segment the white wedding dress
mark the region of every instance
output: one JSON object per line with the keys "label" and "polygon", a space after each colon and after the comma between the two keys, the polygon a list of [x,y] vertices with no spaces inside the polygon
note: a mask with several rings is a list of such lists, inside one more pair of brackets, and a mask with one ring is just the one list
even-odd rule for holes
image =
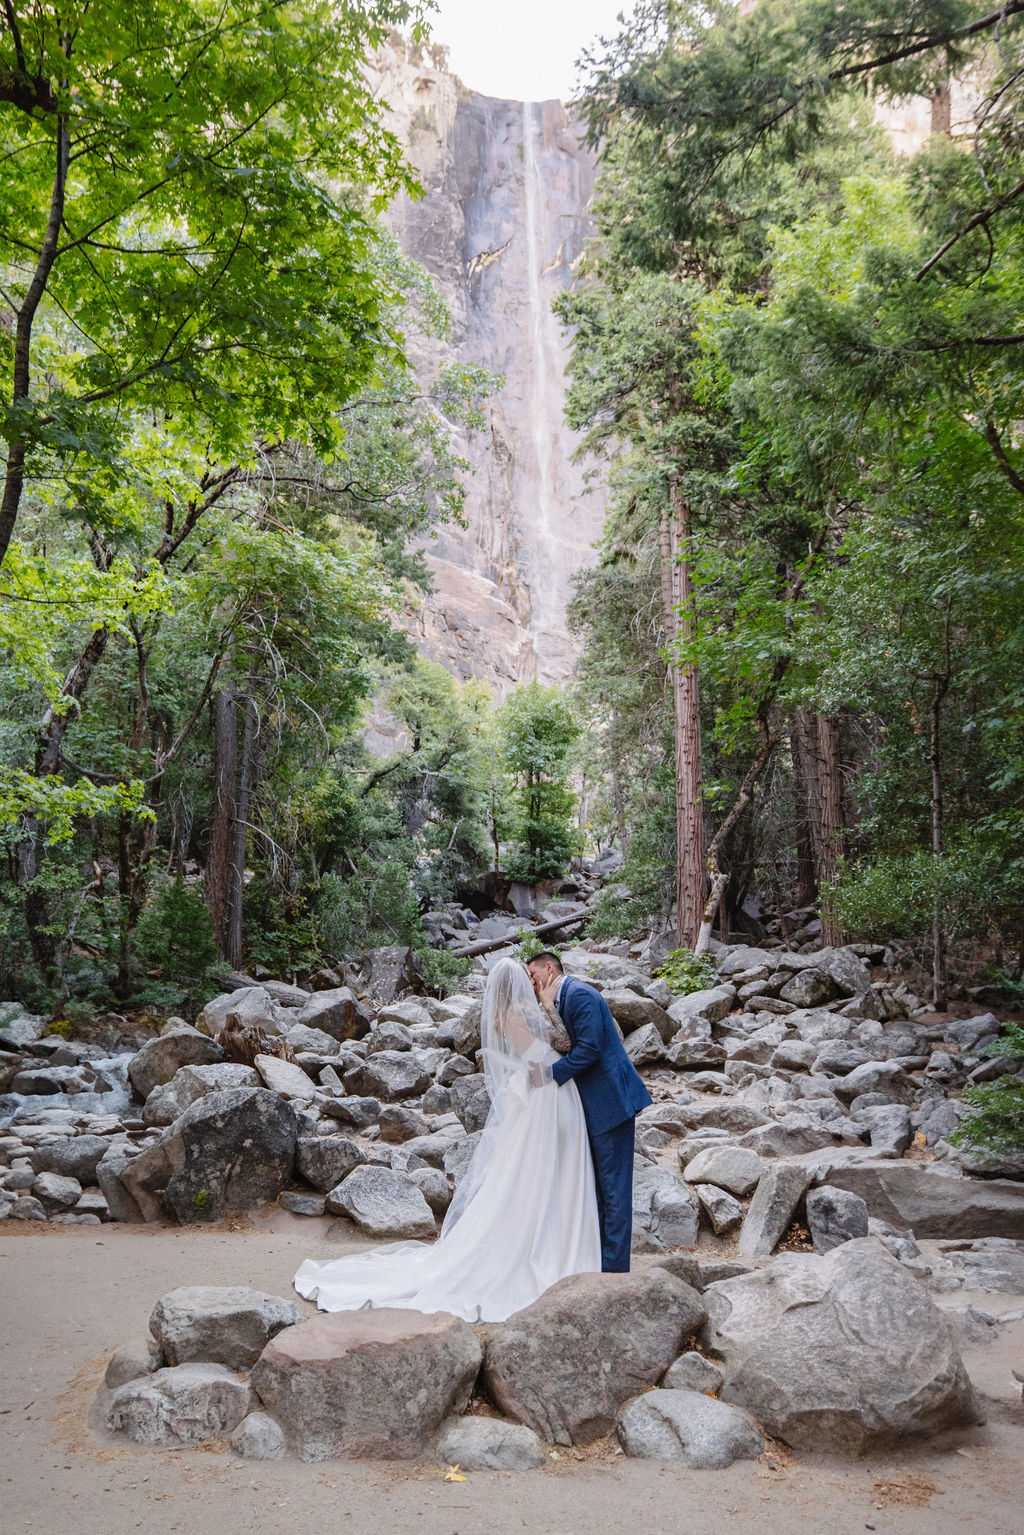
{"label": "white wedding dress", "polygon": [[295,1290],[325,1311],[355,1310],[367,1305],[452,1313],[471,1322],[501,1321],[536,1300],[545,1289],[569,1274],[601,1271],[601,1248],[593,1167],[582,1107],[575,1084],[536,1083],[531,1067],[550,1065],[557,1057],[550,1044],[550,1028],[521,965],[504,959],[492,971],[483,1001],[481,1026],[485,1077],[492,1105],[473,1158],[457,1189],[436,1243],[408,1241],[329,1261],[305,1260],[294,1277]]}

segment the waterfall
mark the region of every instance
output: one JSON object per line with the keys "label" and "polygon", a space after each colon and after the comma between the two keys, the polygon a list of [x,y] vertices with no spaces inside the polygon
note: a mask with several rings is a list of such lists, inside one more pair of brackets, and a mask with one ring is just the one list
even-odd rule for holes
{"label": "waterfall", "polygon": [[537,150],[538,104],[526,101],[522,104],[526,263],[529,316],[528,342],[530,365],[527,374],[527,406],[533,452],[536,458],[538,503],[533,528],[537,546],[525,553],[530,568],[532,604],[530,630],[534,635],[562,623],[564,595],[559,574],[565,559],[560,552],[557,500],[553,468],[562,422],[562,376],[560,335],[551,307],[551,295],[541,280],[551,262],[550,245],[551,234],[546,215],[547,202]]}

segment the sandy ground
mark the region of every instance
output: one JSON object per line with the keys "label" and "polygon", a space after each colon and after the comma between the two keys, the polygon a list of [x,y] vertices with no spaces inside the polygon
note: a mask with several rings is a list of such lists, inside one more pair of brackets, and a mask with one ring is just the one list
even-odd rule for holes
{"label": "sandy ground", "polygon": [[[1024,1370],[1024,1323],[1009,1324],[1000,1339],[965,1356],[988,1411],[986,1424],[920,1448],[848,1463],[799,1458],[779,1449],[755,1463],[738,1463],[726,1471],[687,1471],[670,1465],[627,1460],[606,1443],[583,1452],[567,1451],[535,1473],[478,1473],[453,1484],[433,1465],[246,1463],[217,1446],[185,1452],[145,1452],[105,1438],[88,1428],[88,1411],[108,1357],[120,1343],[144,1333],[154,1301],[167,1289],[189,1283],[242,1284],[287,1294],[292,1274],[303,1256],[333,1256],[352,1245],[329,1240],[326,1224],[279,1216],[260,1227],[241,1223],[239,1229],[5,1227],[0,1238],[0,1523],[6,1535],[120,1535],[124,1532],[188,1532],[192,1535],[321,1535],[506,1535],[525,1530],[535,1535],[689,1535],[696,1525],[737,1535],[847,1535],[867,1529],[894,1535],[1022,1535],[1024,1412],[1010,1369]],[[958,1295],[943,1304],[977,1303],[992,1313],[1019,1308],[1021,1297]]]}

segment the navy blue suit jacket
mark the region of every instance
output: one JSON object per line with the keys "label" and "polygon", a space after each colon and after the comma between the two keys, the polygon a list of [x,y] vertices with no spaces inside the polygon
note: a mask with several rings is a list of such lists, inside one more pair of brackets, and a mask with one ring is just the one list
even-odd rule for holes
{"label": "navy blue suit jacket", "polygon": [[575,1079],[590,1134],[600,1134],[622,1123],[652,1103],[652,1099],[627,1054],[609,1009],[600,993],[586,983],[567,977],[559,993],[558,1008],[572,1043],[572,1049],[551,1066],[551,1077],[560,1085]]}

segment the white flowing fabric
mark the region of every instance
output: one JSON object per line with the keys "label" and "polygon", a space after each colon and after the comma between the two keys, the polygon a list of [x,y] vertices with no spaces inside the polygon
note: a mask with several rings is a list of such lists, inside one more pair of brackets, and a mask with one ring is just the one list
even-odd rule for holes
{"label": "white flowing fabric", "polygon": [[550,1044],[550,1028],[533,995],[528,975],[516,961],[503,960],[492,970],[482,1005],[484,1073],[492,1104],[481,1138],[434,1243],[408,1241],[329,1261],[305,1260],[294,1277],[295,1290],[325,1311],[355,1310],[367,1305],[453,1313],[469,1321],[501,1321],[531,1303],[558,1279],[575,1273],[601,1271],[601,1250],[594,1176],[583,1111],[575,1084],[537,1083],[532,1067],[550,1065],[557,1057]]}

